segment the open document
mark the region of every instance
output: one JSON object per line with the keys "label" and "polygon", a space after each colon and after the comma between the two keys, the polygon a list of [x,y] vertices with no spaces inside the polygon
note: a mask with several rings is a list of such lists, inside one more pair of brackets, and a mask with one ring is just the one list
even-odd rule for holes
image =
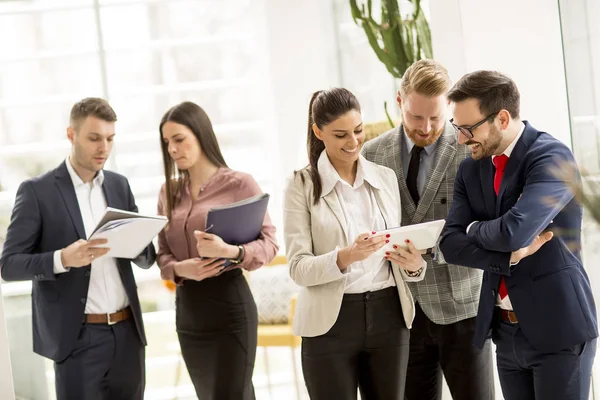
{"label": "open document", "polygon": [[394,251],[393,244],[403,248],[407,248],[405,240],[410,240],[418,250],[424,250],[435,247],[445,224],[445,220],[442,219],[429,222],[400,227],[379,231],[376,232],[375,237],[390,234],[389,243],[376,253],[383,255],[387,252]]}
{"label": "open document", "polygon": [[168,221],[166,217],[162,216],[148,216],[128,211],[121,210],[108,207],[104,215],[88,239],[107,239],[108,243],[104,246],[111,248],[106,256],[117,258],[133,259],[139,255],[150,243],[153,239],[164,227]]}

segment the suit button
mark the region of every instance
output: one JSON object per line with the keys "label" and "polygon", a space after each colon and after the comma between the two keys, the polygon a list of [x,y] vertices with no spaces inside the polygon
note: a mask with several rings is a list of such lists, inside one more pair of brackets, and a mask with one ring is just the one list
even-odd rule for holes
{"label": "suit button", "polygon": [[83,304],[87,303],[86,302],[86,298],[84,297],[80,299],[80,302]]}
{"label": "suit button", "polygon": [[40,278],[44,278],[44,274],[40,274],[39,277]]}
{"label": "suit button", "polygon": [[447,199],[446,198],[442,198],[440,201],[440,202],[442,205],[447,203]]}
{"label": "suit button", "polygon": [[88,277],[92,274],[91,273],[90,271],[85,271],[85,276]]}
{"label": "suit button", "polygon": [[496,293],[495,290],[491,290],[492,294],[492,297],[496,298],[494,297],[496,297]]}

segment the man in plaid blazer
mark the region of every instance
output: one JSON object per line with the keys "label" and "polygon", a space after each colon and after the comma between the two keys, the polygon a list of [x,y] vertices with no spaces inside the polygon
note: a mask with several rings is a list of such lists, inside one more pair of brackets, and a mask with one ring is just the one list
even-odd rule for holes
{"label": "man in plaid blazer", "polygon": [[[409,361],[406,388],[406,400],[442,400],[442,371],[454,400],[481,400],[494,399],[493,368],[490,340],[481,351],[472,345],[482,279],[482,271],[446,263],[441,252],[435,250],[424,256],[428,263],[427,272],[423,281],[408,284],[417,303],[415,320],[411,332]],[[468,147],[458,143],[456,132],[450,123],[446,122],[447,96],[451,84],[447,71],[443,66],[432,60],[419,60],[404,73],[398,95],[398,104],[402,114],[402,125],[366,143],[362,151],[366,159],[393,169],[396,173],[400,190],[403,226],[446,218],[452,202],[455,177],[460,163],[470,155]]]}

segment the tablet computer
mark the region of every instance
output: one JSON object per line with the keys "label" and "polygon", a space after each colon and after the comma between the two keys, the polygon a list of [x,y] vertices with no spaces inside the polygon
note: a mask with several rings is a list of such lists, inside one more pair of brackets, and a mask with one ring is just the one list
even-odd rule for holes
{"label": "tablet computer", "polygon": [[424,250],[435,247],[445,224],[445,219],[406,226],[393,228],[375,232],[374,237],[390,234],[389,243],[376,253],[384,255],[385,252],[394,251],[393,244],[403,248],[407,247],[405,240],[410,240],[418,250]]}

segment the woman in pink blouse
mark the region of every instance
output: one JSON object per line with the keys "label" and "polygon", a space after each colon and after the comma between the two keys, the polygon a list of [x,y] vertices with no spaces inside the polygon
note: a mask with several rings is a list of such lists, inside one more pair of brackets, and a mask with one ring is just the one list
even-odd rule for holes
{"label": "woman in pink blouse", "polygon": [[[267,213],[263,226],[261,238],[239,247],[226,243],[220,238],[204,231],[207,211],[212,207],[242,200],[262,192],[251,175],[229,169],[222,155],[209,118],[202,108],[191,102],[184,102],[168,110],[160,122],[161,143],[166,183],[161,190],[158,203],[158,213],[169,217],[169,223],[159,236],[159,250],[157,260],[163,279],[177,282],[176,299],[176,326],[183,357],[199,399],[254,399],[252,377],[256,351],[258,322],[256,306],[246,280],[240,268],[254,270],[271,261],[277,253],[278,247],[275,240],[275,230]],[[230,259],[236,266],[223,267],[224,259]]]}

